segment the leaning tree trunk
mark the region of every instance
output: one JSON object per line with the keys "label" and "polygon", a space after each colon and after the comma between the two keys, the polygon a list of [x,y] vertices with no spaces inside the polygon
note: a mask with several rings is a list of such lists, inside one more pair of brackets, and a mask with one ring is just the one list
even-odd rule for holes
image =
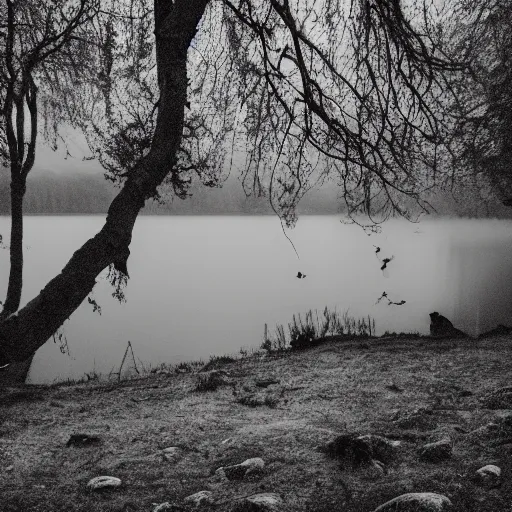
{"label": "leaning tree trunk", "polygon": [[[4,319],[12,313],[18,310],[20,303],[23,284],[23,202],[25,190],[25,186],[24,179],[20,177],[12,180],[11,185],[11,225],[10,248],[10,269],[7,292],[4,306],[0,314],[0,321]],[[4,385],[24,383],[28,374],[33,357],[33,353],[25,361],[11,363],[7,368],[3,368],[0,372],[0,385]]]}
{"label": "leaning tree trunk", "polygon": [[155,21],[156,49],[160,98],[157,121],[151,149],[130,174],[124,186],[110,206],[105,224],[99,233],[77,250],[59,275],[52,279],[38,295],[17,313],[13,313],[0,323],[0,360],[21,361],[25,360],[44,344],[48,339],[78,307],[92,290],[99,274],[109,265],[126,263],[134,223],[146,199],[154,195],[158,186],[173,169],[182,137],[185,105],[187,100],[187,52],[209,0],[178,0],[171,2],[164,0],[155,0]]}
{"label": "leaning tree trunk", "polygon": [[16,181],[12,181],[11,186],[11,226],[10,249],[10,269],[7,293],[3,309],[0,313],[0,320],[12,313],[18,310],[21,299],[23,280],[23,208],[24,186]]}

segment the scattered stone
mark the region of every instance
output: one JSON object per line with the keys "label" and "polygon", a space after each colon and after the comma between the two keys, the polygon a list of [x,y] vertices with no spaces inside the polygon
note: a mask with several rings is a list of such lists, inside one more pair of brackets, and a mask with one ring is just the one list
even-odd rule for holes
{"label": "scattered stone", "polygon": [[477,483],[483,487],[490,489],[499,486],[501,478],[501,470],[498,466],[492,465],[486,465],[476,471],[476,475]]}
{"label": "scattered stone", "polygon": [[332,441],[323,447],[319,447],[319,450],[334,458],[339,459],[344,463],[348,463],[353,467],[358,467],[364,465],[369,465],[372,461],[372,454],[370,445],[355,434],[342,434]]}
{"label": "scattered stone", "polygon": [[389,462],[396,456],[396,450],[400,443],[399,441],[392,441],[380,436],[371,434],[359,436],[356,434],[343,434],[319,449],[321,451],[334,458],[340,459],[354,467],[373,464],[374,459],[385,464]]}
{"label": "scattered stone", "polygon": [[431,443],[426,444],[420,448],[420,452],[419,454],[420,460],[428,462],[439,462],[451,458],[452,452],[452,446],[450,438],[444,438],[439,441]]}
{"label": "scattered stone", "polygon": [[400,414],[394,422],[398,428],[406,429],[432,430],[436,428],[437,424],[432,410],[424,407],[420,407],[402,416]]}
{"label": "scattered stone", "polygon": [[66,446],[76,446],[80,447],[87,446],[100,443],[101,441],[100,437],[87,434],[72,434],[66,444]]}
{"label": "scattered stone", "polygon": [[88,482],[87,487],[93,490],[99,490],[118,487],[121,485],[121,480],[118,478],[110,476],[99,476],[92,479]]}
{"label": "scattered stone", "polygon": [[423,492],[425,493],[408,493],[397,497],[385,503],[377,508],[374,512],[444,512],[452,509],[452,503],[446,496],[435,493]]}
{"label": "scattered stone", "polygon": [[512,414],[507,414],[497,419],[468,433],[468,440],[477,444],[488,443],[495,446],[505,444],[508,440],[512,438]]}
{"label": "scattered stone", "polygon": [[168,502],[163,502],[165,503],[158,504],[154,504],[155,506],[152,512],[163,512],[174,511],[178,510],[174,505]]}
{"label": "scattered stone", "polygon": [[482,400],[484,407],[491,409],[512,409],[512,386],[508,386],[506,387],[500,388],[489,393]]}
{"label": "scattered stone", "polygon": [[277,512],[283,503],[282,497],[275,493],[260,493],[247,497],[235,507],[234,512]]}
{"label": "scattered stone", "polygon": [[240,480],[244,479],[244,477],[262,472],[265,465],[263,459],[259,458],[252,458],[246,460],[240,464],[218,468],[215,473],[216,475],[221,476],[225,476],[229,480]]}
{"label": "scattered stone", "polygon": [[178,447],[169,447],[164,449],[163,450],[163,454],[165,459],[169,461],[175,461],[178,456],[179,456],[180,452],[180,448]]}
{"label": "scattered stone", "polygon": [[199,507],[203,505],[208,505],[213,503],[214,501],[212,496],[212,492],[210,491],[203,490],[189,496],[184,499],[184,502],[192,505],[196,507]]}
{"label": "scattered stone", "polygon": [[390,440],[381,436],[371,434],[367,434],[358,437],[357,439],[361,440],[367,444],[371,451],[372,458],[385,464],[390,462],[397,456],[397,450],[401,443],[400,441]]}

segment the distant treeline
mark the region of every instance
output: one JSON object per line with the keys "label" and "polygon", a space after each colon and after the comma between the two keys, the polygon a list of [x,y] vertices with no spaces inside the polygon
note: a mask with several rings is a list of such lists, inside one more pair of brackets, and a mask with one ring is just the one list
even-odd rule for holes
{"label": "distant treeline", "polygon": [[[25,214],[96,214],[106,213],[111,202],[119,189],[100,174],[89,174],[79,173],[61,174],[36,170],[28,176],[27,188],[24,204]],[[200,185],[192,187],[190,192],[192,195],[184,200],[164,196],[161,201],[149,201],[142,213],[149,214],[180,214],[184,215],[227,214],[274,214],[267,198],[246,197],[238,180],[228,180],[221,188],[210,188]],[[299,209],[300,214],[337,214],[339,202],[335,188],[310,191],[302,200]],[[0,168],[0,215],[8,215],[10,211],[10,183],[8,170]]]}
{"label": "distant treeline", "polygon": [[[100,174],[94,173],[89,174],[81,173],[58,174],[51,172],[34,170],[28,178],[24,207],[25,214],[102,214],[107,212],[108,208],[118,189]],[[201,185],[192,186],[191,196],[184,200],[170,197],[158,202],[150,200],[142,212],[146,214],[207,215],[237,214],[242,215],[259,215],[274,214],[267,197],[246,197],[238,180],[233,176],[220,188],[208,188]],[[512,209],[495,203],[483,204],[474,193],[465,192],[464,196],[454,200],[450,193],[436,193],[431,202],[439,214],[448,215],[508,218],[512,218]],[[338,197],[338,188],[332,183],[319,189],[308,191],[299,204],[298,214],[338,214],[342,212],[342,202]],[[8,170],[0,167],[0,215],[8,215],[10,211],[10,183]]]}

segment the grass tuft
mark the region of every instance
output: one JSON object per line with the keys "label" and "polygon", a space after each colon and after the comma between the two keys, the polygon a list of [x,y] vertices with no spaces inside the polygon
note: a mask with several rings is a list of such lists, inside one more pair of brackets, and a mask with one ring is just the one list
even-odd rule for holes
{"label": "grass tuft", "polygon": [[317,310],[309,310],[302,318],[302,314],[294,314],[292,320],[288,325],[289,336],[287,338],[283,324],[277,324],[274,337],[268,335],[267,325],[265,324],[264,340],[260,348],[269,352],[282,351],[288,349],[301,349],[319,344],[329,338],[335,337],[339,339],[368,338],[375,336],[375,321],[369,315],[358,319],[349,315],[348,310],[340,314],[336,309],[330,310],[327,305],[320,316]]}

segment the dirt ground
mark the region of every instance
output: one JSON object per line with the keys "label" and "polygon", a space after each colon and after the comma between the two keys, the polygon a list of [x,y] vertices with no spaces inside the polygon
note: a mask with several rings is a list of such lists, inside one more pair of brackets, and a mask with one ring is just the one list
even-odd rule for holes
{"label": "dirt ground", "polygon": [[[407,492],[438,492],[450,498],[455,512],[512,512],[512,415],[512,405],[488,402],[489,393],[512,384],[512,337],[498,337],[484,340],[381,339],[327,343],[312,349],[267,357],[257,355],[222,365],[224,383],[213,391],[196,391],[199,374],[169,372],[114,384],[94,382],[47,386],[30,385],[0,390],[0,510],[4,512],[77,512],[152,511],[156,504],[168,502],[176,506],[167,510],[189,510],[182,499],[198,491],[211,490],[214,502],[201,510],[232,511],[249,495],[264,492],[278,493],[284,502],[278,510],[317,512],[371,512],[383,502]],[[330,457],[318,449],[342,433],[377,434],[400,442],[396,458],[381,469],[371,466],[355,467]],[[254,457],[261,457],[266,464],[262,472],[239,480],[225,480],[215,474],[215,469]],[[440,462],[424,462],[417,456],[421,445],[449,436],[453,449],[451,458]],[[502,468],[501,486],[492,489],[482,488],[474,478],[476,469],[491,463]],[[116,488],[95,492],[86,486],[90,479],[103,475],[118,477],[122,483]],[[66,446],[72,433],[99,437],[99,442],[77,446]],[[266,387],[256,387],[257,380],[279,381]],[[167,459],[163,449],[178,447]]]}

